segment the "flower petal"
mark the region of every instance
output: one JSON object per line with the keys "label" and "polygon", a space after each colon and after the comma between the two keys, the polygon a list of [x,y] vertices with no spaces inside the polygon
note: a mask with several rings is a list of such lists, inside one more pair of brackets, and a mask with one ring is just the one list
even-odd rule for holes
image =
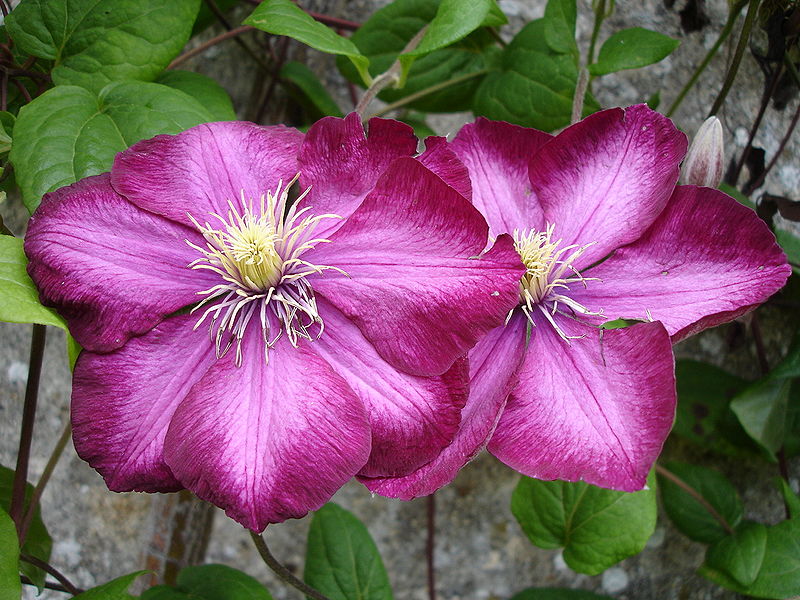
{"label": "flower petal", "polygon": [[449,145],[445,137],[431,136],[425,139],[425,150],[417,159],[425,166],[467,199],[472,199],[472,187],[468,170]]}
{"label": "flower petal", "polygon": [[596,113],[566,129],[542,148],[530,164],[530,179],[532,187],[542,206],[547,223],[555,225],[555,237],[562,239],[563,244],[592,244],[574,265],[580,270],[602,258],[618,247],[636,240],[655,220],[666,204],[677,182],[680,162],[686,151],[687,143],[685,135],[678,131],[669,119],[641,104],[626,109],[611,109]]}
{"label": "flower petal", "polygon": [[487,227],[482,217],[463,197],[414,159],[397,159],[357,210],[331,238],[331,243],[318,246],[303,256],[313,264],[332,265],[344,270],[347,276],[329,271],[314,280],[314,290],[326,298],[355,323],[384,359],[402,370],[417,375],[437,375],[444,372],[486,333],[503,322],[506,315],[517,303],[518,283],[524,268],[509,236],[501,236],[490,251],[479,257],[487,241]]}
{"label": "flower petal", "polygon": [[98,354],[87,351],[81,353],[75,366],[72,390],[71,415],[75,447],[79,455],[101,474],[112,491],[174,491],[183,487],[173,476],[163,459],[164,438],[175,408],[216,359],[206,330],[192,331],[197,317],[185,315],[167,319],[145,335],[131,340],[123,347],[109,354]]}
{"label": "flower petal", "polygon": [[557,316],[559,326],[569,334],[586,336],[566,343],[543,318],[537,323],[519,374],[519,382],[512,392],[488,449],[502,461],[523,474],[545,480],[585,481],[603,487],[627,491],[639,490],[644,486],[646,477],[661,449],[673,422],[676,398],[673,355],[669,337],[660,322],[638,324],[627,328],[605,331]]}
{"label": "flower petal", "polygon": [[445,374],[435,377],[420,377],[402,373],[384,361],[355,325],[324,298],[318,298],[319,310],[324,323],[324,333],[313,345],[314,350],[349,384],[367,408],[372,432],[372,452],[369,460],[361,471],[360,475],[405,475],[435,457],[453,440],[459,425],[461,410],[467,398],[468,378],[466,360],[459,361]]}
{"label": "flower petal", "polygon": [[243,341],[243,364],[236,367],[231,353],[216,362],[190,391],[174,413],[165,441],[165,459],[177,479],[200,497],[224,509],[229,516],[251,530],[261,531],[269,524],[300,517],[322,505],[365,464],[370,452],[370,430],[364,406],[341,377],[305,343],[293,348],[284,334],[269,352],[269,361],[265,364],[264,347],[259,328],[250,327]]}
{"label": "flower petal", "polygon": [[542,146],[553,138],[549,134],[532,129],[480,117],[473,122],[463,126],[450,146],[468,168],[473,188],[472,202],[487,219],[493,237],[503,233],[510,233],[517,229],[541,229],[544,224],[542,209],[532,192],[528,175],[530,160]]}
{"label": "flower petal", "polygon": [[[397,157],[408,157],[416,152],[418,141],[411,127],[395,120],[374,118],[368,122],[370,134],[366,135],[358,114],[351,113],[345,118],[326,117],[315,123],[308,131],[299,153],[300,185],[304,190],[310,186],[311,190],[301,202],[299,208],[311,206],[316,214],[335,214],[345,218],[351,214],[372,189],[381,174]],[[327,229],[318,228],[317,235],[321,236],[338,227],[337,223]]]}
{"label": "flower petal", "polygon": [[112,184],[117,191],[141,208],[164,216],[177,222],[192,226],[188,213],[202,224],[214,213],[227,215],[229,201],[238,206],[243,192],[246,199],[258,199],[268,191],[274,192],[280,179],[285,184],[295,176],[299,170],[296,157],[303,135],[295,129],[279,126],[264,127],[244,122],[219,122],[199,125],[176,135],[161,135],[139,142],[117,156],[112,169]]}
{"label": "flower petal", "polygon": [[496,328],[478,342],[469,354],[470,364],[470,390],[469,399],[461,414],[461,423],[457,434],[451,443],[434,459],[409,475],[398,477],[364,477],[360,474],[358,478],[373,493],[409,500],[430,494],[453,480],[460,469],[482,450],[494,430],[509,393],[516,381],[514,374],[524,354],[525,336],[527,322],[524,316],[516,314],[507,325]]}
{"label": "flower petal", "polygon": [[56,308],[67,319],[71,332],[84,348],[105,353],[121,346],[132,336],[145,333],[170,313],[198,301],[197,293],[213,285],[218,278],[212,273],[189,269],[188,265],[199,256],[185,241],[203,244],[202,237],[195,231],[153,214],[141,210],[116,193],[110,185],[108,173],[86,179],[46,195],[41,205],[30,220],[24,249],[29,259],[28,271],[39,289],[43,303]]}
{"label": "flower petal", "polygon": [[576,288],[574,299],[593,310],[604,309],[603,320],[626,318],[661,321],[675,342],[704,329],[729,321],[763,302],[783,286],[791,272],[785,256],[766,224],[752,211],[721,192],[703,187],[679,186],[659,219],[639,240],[618,250],[607,260],[586,272],[589,277],[598,277],[601,281],[588,282],[586,289]]}

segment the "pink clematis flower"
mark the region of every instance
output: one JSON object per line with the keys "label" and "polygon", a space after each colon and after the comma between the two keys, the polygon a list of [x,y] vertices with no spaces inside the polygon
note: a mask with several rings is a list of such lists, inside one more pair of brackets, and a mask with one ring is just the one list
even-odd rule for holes
{"label": "pink clematis flower", "polygon": [[[471,396],[464,410],[461,428],[452,445],[433,461],[407,476],[365,479],[367,486],[378,493],[404,498],[428,494],[448,481],[487,441],[490,452],[517,471],[541,479],[581,480],[603,487],[627,491],[640,490],[672,426],[676,399],[672,344],[702,330],[729,321],[759,305],[783,286],[791,271],[769,228],[751,211],[716,189],[676,185],[687,141],[668,119],[644,106],[598,112],[553,137],[543,132],[481,118],[462,128],[450,146],[469,169],[473,204],[486,216],[493,237],[511,233],[527,271],[520,284],[518,303],[504,326],[493,331],[470,352]],[[623,329],[602,329],[602,323],[620,318],[644,321]]]}
{"label": "pink clematis flower", "polygon": [[[449,445],[458,428],[467,388],[465,353],[515,305],[519,279],[524,270],[510,236],[501,236],[487,253],[488,226],[458,189],[469,183],[466,171],[443,142],[418,158],[411,128],[393,121],[372,120],[368,139],[357,116],[321,121],[305,137],[294,129],[228,122],[201,125],[175,136],[157,136],[118,155],[110,173],[88,178],[46,195],[30,222],[25,245],[30,272],[45,302],[66,316],[73,334],[84,349],[74,370],[72,414],[76,450],[102,475],[111,491],[171,491],[188,488],[252,530],[315,510],[352,476],[402,476],[429,462]],[[302,196],[290,204],[289,186],[299,171]]]}

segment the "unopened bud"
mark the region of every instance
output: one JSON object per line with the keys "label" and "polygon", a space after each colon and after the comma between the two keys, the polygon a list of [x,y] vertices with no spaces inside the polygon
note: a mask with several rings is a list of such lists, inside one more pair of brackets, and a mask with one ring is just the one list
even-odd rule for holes
{"label": "unopened bud", "polygon": [[698,130],[691,144],[681,169],[680,183],[685,184],[704,186],[716,188],[722,180],[724,163],[723,132],[720,120],[713,115],[703,123]]}

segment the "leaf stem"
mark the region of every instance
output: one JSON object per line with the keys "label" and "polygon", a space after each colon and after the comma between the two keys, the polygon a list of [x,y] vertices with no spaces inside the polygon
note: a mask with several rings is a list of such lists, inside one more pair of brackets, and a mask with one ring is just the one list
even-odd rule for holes
{"label": "leaf stem", "polygon": [[53,450],[29,501],[28,505],[20,526],[19,532],[20,546],[24,543],[27,534],[35,512],[45,488],[67,444],[71,437],[71,424],[68,420],[63,429],[62,433]]}
{"label": "leaf stem", "polygon": [[435,492],[427,496],[427,532],[426,549],[428,594],[429,600],[436,600],[435,571],[435,517],[436,511]]}
{"label": "leaf stem", "polygon": [[724,103],[728,93],[733,84],[749,41],[753,25],[755,21],[759,6],[761,0],[749,0],[748,9],[732,61],[728,70],[726,76],[723,86],[713,106],[707,116],[709,117],[717,114]]}
{"label": "leaf stem", "polygon": [[[61,584],[48,581],[45,581],[43,585],[44,588],[51,590],[69,593],[71,593],[66,587]],[[22,584],[29,585],[37,585],[28,577],[24,575],[20,575],[20,579]],[[81,594],[84,590],[77,588],[76,587]]]}
{"label": "leaf stem", "polygon": [[68,592],[74,596],[84,591],[74,585],[70,580],[54,567],[48,563],[36,557],[21,553],[20,556],[20,560],[36,566],[51,575],[65,587],[67,592]]}
{"label": "leaf stem", "polygon": [[473,72],[458,76],[448,80],[410,94],[401,99],[387,105],[371,115],[373,117],[380,116],[403,107],[423,97],[441,90],[468,80],[477,77],[487,74],[490,70],[485,68]]}
{"label": "leaf stem", "polygon": [[298,578],[279,562],[271,553],[267,546],[263,536],[251,531],[250,535],[259,554],[264,562],[282,581],[295,588],[308,597],[314,600],[330,600],[330,599]]}
{"label": "leaf stem", "polygon": [[583,110],[584,100],[589,81],[589,74],[586,67],[582,67],[579,72],[578,78],[573,98],[571,117],[571,124],[575,124],[580,120]]}
{"label": "leaf stem", "polygon": [[28,376],[24,401],[19,446],[13,483],[9,515],[13,520],[17,528],[18,535],[20,535],[23,515],[29,461],[37,403],[39,383],[46,336],[46,326],[35,323],[32,328],[32,333]]}
{"label": "leaf stem", "polygon": [[687,94],[696,83],[700,76],[705,70],[718,51],[721,46],[731,33],[742,9],[745,3],[741,0],[737,4],[731,7],[727,20],[716,41],[706,54],[703,60],[695,70],[691,77],[667,111],[666,116],[671,117],[672,115],[682,102]]}
{"label": "leaf stem", "polygon": [[655,464],[655,469],[658,474],[666,478],[685,491],[704,507],[709,514],[725,529],[727,533],[732,535],[736,532],[727,521],[700,493],[691,486],[676,475],[659,464]]}
{"label": "leaf stem", "polygon": [[189,59],[203,52],[212,46],[223,41],[238,36],[256,28],[248,25],[243,25],[222,33],[201,44],[195,48],[184,53],[177,57],[168,65],[167,69],[173,69]]}

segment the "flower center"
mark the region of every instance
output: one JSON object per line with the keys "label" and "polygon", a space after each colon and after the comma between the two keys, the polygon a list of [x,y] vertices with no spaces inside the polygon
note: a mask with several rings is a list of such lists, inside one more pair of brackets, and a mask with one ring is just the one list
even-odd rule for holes
{"label": "flower center", "polygon": [[256,202],[242,193],[238,207],[230,200],[228,215],[210,214],[220,224],[216,229],[207,222],[202,226],[191,214],[190,219],[205,238],[206,248],[201,247],[187,240],[188,244],[203,255],[188,266],[194,269],[206,269],[218,274],[223,282],[197,293],[206,296],[192,311],[206,307],[195,329],[210,317],[210,334],[215,344],[217,356],[221,357],[236,344],[236,366],[242,365],[241,343],[248,325],[256,315],[265,345],[265,360],[268,360],[268,351],[284,333],[296,348],[301,338],[312,341],[321,335],[324,325],[318,313],[313,289],[307,278],[328,269],[344,272],[336,267],[312,264],[301,259],[302,254],[328,239],[312,237],[314,230],[323,219],[342,217],[330,214],[311,216],[309,207],[296,211],[297,205],[310,189],[306,190],[287,211],[288,192],[296,177],[284,187],[280,181],[274,194],[269,191]]}
{"label": "flower center", "polygon": [[[593,312],[566,295],[573,283],[581,283],[585,288],[586,282],[598,279],[583,277],[573,264],[591,244],[581,246],[576,244],[560,247],[562,240],[552,241],[554,225],[550,224],[544,231],[514,230],[513,235],[515,246],[527,270],[520,282],[519,291],[520,308],[534,327],[534,311],[538,310],[554,328],[559,335],[566,341],[575,337],[566,335],[553,318],[556,312],[572,318],[578,315],[601,315],[603,311]],[[559,305],[567,307],[569,312],[560,309]]]}

